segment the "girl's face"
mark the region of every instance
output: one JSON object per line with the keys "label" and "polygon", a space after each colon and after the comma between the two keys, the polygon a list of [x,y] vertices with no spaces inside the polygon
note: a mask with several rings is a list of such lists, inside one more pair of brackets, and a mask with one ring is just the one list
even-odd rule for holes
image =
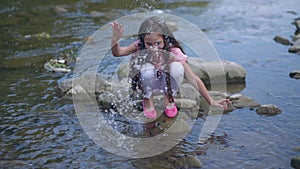
{"label": "girl's face", "polygon": [[147,34],[144,38],[145,47],[148,49],[162,49],[164,46],[165,45],[164,42],[162,35],[154,33],[150,33],[152,34]]}

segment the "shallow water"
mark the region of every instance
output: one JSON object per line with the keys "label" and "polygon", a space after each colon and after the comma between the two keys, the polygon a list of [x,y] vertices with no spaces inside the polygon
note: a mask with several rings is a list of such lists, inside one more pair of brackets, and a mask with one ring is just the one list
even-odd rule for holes
{"label": "shallow water", "polygon": [[[43,167],[56,168],[146,168],[158,163],[169,168],[175,166],[161,161],[163,157],[140,160],[131,160],[105,152],[90,140],[81,127],[73,109],[72,100],[61,98],[61,94],[57,89],[57,82],[64,74],[49,73],[43,68],[43,64],[51,58],[69,58],[73,55],[77,55],[84,43],[84,38],[91,35],[102,26],[112,20],[139,10],[138,7],[144,7],[148,9],[160,9],[188,20],[204,30],[222,59],[237,62],[247,69],[246,88],[241,92],[262,104],[267,104],[271,103],[279,106],[284,112],[276,116],[263,116],[247,109],[236,110],[228,114],[223,115],[215,134],[222,137],[203,147],[197,144],[197,129],[201,128],[202,120],[198,119],[191,134],[179,145],[169,152],[178,156],[186,154],[196,154],[206,168],[290,168],[290,159],[294,156],[300,154],[291,149],[299,146],[299,132],[300,88],[299,81],[289,78],[288,73],[293,70],[299,70],[300,55],[287,53],[288,47],[277,44],[272,40],[277,34],[289,38],[294,32],[295,28],[290,23],[300,15],[300,11],[297,7],[298,1],[282,1],[278,0],[258,1],[253,0],[247,1],[208,1],[200,2],[188,1],[184,2],[176,1],[132,1],[124,3],[117,1],[98,1],[65,1],[61,3],[57,1],[46,2],[34,1],[12,1],[0,3],[1,31],[0,71],[1,77],[0,99],[1,103],[0,128],[1,137],[0,166],[4,168],[39,168]],[[44,32],[49,33],[52,38],[40,39],[36,38],[26,39],[25,36]],[[52,9],[58,4],[67,9],[67,13],[55,14]],[[93,9],[104,14],[93,18],[90,13]],[[107,63],[112,64],[121,60],[115,59]],[[287,11],[294,11],[296,14]]]}

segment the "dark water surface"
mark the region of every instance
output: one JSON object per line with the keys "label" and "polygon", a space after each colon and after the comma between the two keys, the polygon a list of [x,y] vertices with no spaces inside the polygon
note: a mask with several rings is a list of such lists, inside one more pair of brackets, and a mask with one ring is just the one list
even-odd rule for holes
{"label": "dark water surface", "polygon": [[[295,29],[291,23],[295,18],[300,17],[299,0],[290,0],[286,1],[276,0],[260,1],[256,0],[242,1],[237,0],[211,1],[120,1],[116,0],[104,1],[93,0],[75,1],[70,0],[60,1],[46,1],[12,0],[0,3],[0,35],[1,39],[0,56],[0,94],[1,109],[0,120],[0,168],[144,168],[150,168],[153,160],[159,163],[160,158],[137,160],[126,159],[106,152],[93,143],[84,132],[79,123],[73,109],[72,100],[61,98],[61,94],[57,88],[57,80],[61,79],[65,74],[47,72],[43,67],[44,63],[52,58],[71,58],[79,53],[86,37],[90,36],[102,26],[108,22],[136,11],[141,11],[140,6],[151,10],[158,9],[179,16],[190,21],[203,30],[212,42],[222,59],[236,62],[246,68],[247,72],[246,87],[241,93],[250,97],[262,104],[276,104],[284,111],[276,116],[263,116],[247,109],[236,110],[223,116],[215,134],[222,136],[223,140],[217,140],[208,145],[204,152],[197,156],[204,164],[203,168],[290,168],[290,158],[300,154],[292,149],[300,146],[300,88],[299,81],[289,78],[289,72],[300,69],[300,55],[287,53],[288,47],[277,44],[273,40],[274,36],[279,35],[289,38],[294,33]],[[178,156],[190,153],[194,153],[199,146],[196,139],[191,135],[185,139],[181,145],[172,151]],[[56,4],[66,8],[69,12],[56,14],[53,9]],[[33,36],[43,32],[50,34],[50,38]],[[93,17],[90,11],[97,11],[97,17]],[[161,167],[175,166],[162,163]],[[195,122],[196,130],[202,124]]]}

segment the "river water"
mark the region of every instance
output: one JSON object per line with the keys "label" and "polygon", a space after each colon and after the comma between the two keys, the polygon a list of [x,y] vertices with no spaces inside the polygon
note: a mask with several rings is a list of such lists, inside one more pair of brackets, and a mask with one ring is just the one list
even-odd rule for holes
{"label": "river water", "polygon": [[[219,54],[221,59],[234,61],[247,69],[246,87],[241,93],[252,98],[262,104],[274,104],[282,108],[282,113],[275,116],[262,116],[249,109],[239,109],[224,115],[215,132],[216,139],[204,147],[196,144],[197,140],[191,136],[186,138],[180,146],[171,151],[179,157],[189,153],[197,154],[195,149],[202,148],[202,153],[198,153],[197,157],[203,164],[203,168],[290,168],[290,161],[292,157],[300,154],[292,149],[300,146],[300,111],[299,81],[289,78],[289,72],[299,69],[300,55],[287,53],[288,47],[277,44],[272,40],[277,34],[289,38],[294,34],[295,28],[291,23],[295,18],[300,17],[299,0],[272,0],[260,1],[256,0],[242,1],[237,0],[211,1],[128,1],[121,2],[116,0],[105,1],[97,0],[71,1],[46,1],[12,0],[0,3],[1,30],[0,71],[1,84],[0,93],[1,109],[0,120],[0,168],[150,168],[153,164],[157,165],[161,163],[161,168],[177,167],[167,163],[163,157],[138,160],[129,159],[108,153],[93,143],[84,132],[79,123],[73,108],[72,100],[64,97],[57,88],[57,81],[65,76],[65,74],[47,72],[42,65],[51,58],[71,58],[77,55],[84,44],[84,39],[91,35],[105,24],[112,20],[141,10],[141,7],[151,10],[160,9],[188,20],[203,30],[214,46]],[[56,13],[52,10],[57,4],[63,7],[69,12],[61,13]],[[46,32],[50,37],[34,37],[35,34]],[[92,17],[91,11],[98,11],[97,17]]]}

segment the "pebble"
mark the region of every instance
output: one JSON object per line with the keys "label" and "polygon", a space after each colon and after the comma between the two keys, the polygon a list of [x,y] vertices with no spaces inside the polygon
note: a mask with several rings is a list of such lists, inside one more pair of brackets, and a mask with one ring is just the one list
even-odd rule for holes
{"label": "pebble", "polygon": [[57,4],[54,8],[54,12],[57,13],[63,13],[68,12],[68,10],[58,5]]}

